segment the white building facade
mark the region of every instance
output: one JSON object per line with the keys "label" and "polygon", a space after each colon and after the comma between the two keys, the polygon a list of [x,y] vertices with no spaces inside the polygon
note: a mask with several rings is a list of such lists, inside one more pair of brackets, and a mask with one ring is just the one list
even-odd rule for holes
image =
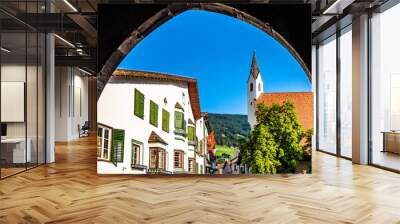
{"label": "white building facade", "polygon": [[207,151],[208,134],[208,130],[205,123],[204,117],[202,116],[201,118],[196,121],[196,127],[197,145],[195,155],[195,169],[196,173],[201,174],[205,174],[205,167],[208,162],[207,159],[208,149]]}
{"label": "white building facade", "polygon": [[[199,140],[207,139],[200,130],[205,128],[201,117],[198,93],[196,80],[189,78],[159,73],[125,70],[116,70],[106,86],[98,102],[98,154],[97,171],[101,174],[139,174],[154,173],[158,174],[199,173],[204,173],[204,154],[200,154],[200,145]],[[207,149],[202,151],[207,154]]]}

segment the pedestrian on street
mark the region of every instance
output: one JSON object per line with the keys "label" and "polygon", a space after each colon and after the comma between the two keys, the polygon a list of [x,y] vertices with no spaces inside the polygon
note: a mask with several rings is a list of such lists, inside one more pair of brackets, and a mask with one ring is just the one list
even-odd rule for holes
{"label": "pedestrian on street", "polygon": [[230,161],[226,160],[228,161],[225,161],[223,168],[223,173],[226,174],[232,174],[232,170]]}

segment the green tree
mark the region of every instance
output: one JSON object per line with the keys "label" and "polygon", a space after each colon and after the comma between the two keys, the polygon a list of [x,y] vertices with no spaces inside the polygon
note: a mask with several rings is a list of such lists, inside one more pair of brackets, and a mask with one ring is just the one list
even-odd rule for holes
{"label": "green tree", "polygon": [[[295,172],[295,170],[299,160],[303,159],[303,148],[301,144],[301,141],[304,136],[304,133],[295,112],[293,103],[289,102],[285,102],[281,105],[275,104],[269,107],[263,104],[258,105],[256,114],[257,124],[251,132],[247,143],[241,145],[244,160],[252,169],[252,173],[273,173],[277,172],[284,173]],[[264,166],[259,165],[264,163]]]}
{"label": "green tree", "polygon": [[241,142],[240,149],[242,157],[244,163],[248,164],[251,168],[253,173],[266,174],[275,173],[277,172],[277,168],[281,166],[279,159],[278,159],[282,152],[279,149],[273,138],[273,137],[269,131],[267,126],[263,124],[258,124],[254,129],[249,135],[249,140],[246,142]]}

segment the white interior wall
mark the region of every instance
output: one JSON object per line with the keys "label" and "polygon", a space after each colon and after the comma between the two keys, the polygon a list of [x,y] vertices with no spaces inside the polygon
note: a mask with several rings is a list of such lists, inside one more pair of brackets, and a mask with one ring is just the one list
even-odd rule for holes
{"label": "white interior wall", "polygon": [[71,67],[56,67],[56,76],[55,107],[55,118],[56,122],[55,141],[67,141],[79,138],[78,125],[82,126],[88,119],[88,78],[81,72],[75,68]]}
{"label": "white interior wall", "polygon": [[[20,112],[24,114],[26,111],[26,120],[19,122],[5,122],[7,125],[7,138],[25,138],[25,133],[28,138],[31,150],[32,160],[34,163],[38,158],[40,163],[44,163],[44,150],[45,145],[44,140],[44,102],[43,75],[41,66],[31,65],[25,66],[25,63],[14,62],[10,63],[4,63],[1,67],[1,82],[22,82],[26,84],[26,109],[24,102]],[[11,108],[3,107],[0,110],[12,110]],[[3,95],[2,97],[8,97]]]}
{"label": "white interior wall", "polygon": [[[25,77],[26,75],[26,70],[29,74],[36,73],[36,66],[29,66],[25,67],[25,64],[3,64],[1,67],[1,82],[22,82],[26,83]],[[27,103],[30,108],[27,114],[27,118],[28,122],[35,121],[36,124],[36,113],[32,113],[33,109],[36,110],[36,88],[27,88]],[[7,137],[25,137],[25,122],[7,122]],[[36,125],[31,124],[30,126],[28,123],[28,134],[36,130]],[[36,86],[36,80],[32,80],[28,75],[29,86]],[[7,110],[7,108],[2,108],[2,110]],[[30,130],[31,126],[34,129]]]}

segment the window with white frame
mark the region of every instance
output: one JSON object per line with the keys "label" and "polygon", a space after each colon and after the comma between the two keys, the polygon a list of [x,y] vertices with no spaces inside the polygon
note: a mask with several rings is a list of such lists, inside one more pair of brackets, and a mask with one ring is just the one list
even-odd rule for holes
{"label": "window with white frame", "polygon": [[192,173],[196,170],[194,168],[195,162],[194,158],[189,158],[188,161],[188,169],[190,173]]}
{"label": "window with white frame", "polygon": [[98,159],[105,160],[110,160],[111,144],[111,128],[109,128],[102,126],[98,126],[97,133]]}
{"label": "window with white frame", "polygon": [[133,142],[132,145],[132,165],[141,165],[141,156],[142,154],[141,149],[141,145]]}
{"label": "window with white frame", "polygon": [[183,165],[184,157],[184,152],[180,150],[174,150],[174,168],[183,168],[184,164]]}
{"label": "window with white frame", "polygon": [[154,147],[150,148],[150,168],[157,169],[166,169],[166,153],[165,149],[157,148]]}

